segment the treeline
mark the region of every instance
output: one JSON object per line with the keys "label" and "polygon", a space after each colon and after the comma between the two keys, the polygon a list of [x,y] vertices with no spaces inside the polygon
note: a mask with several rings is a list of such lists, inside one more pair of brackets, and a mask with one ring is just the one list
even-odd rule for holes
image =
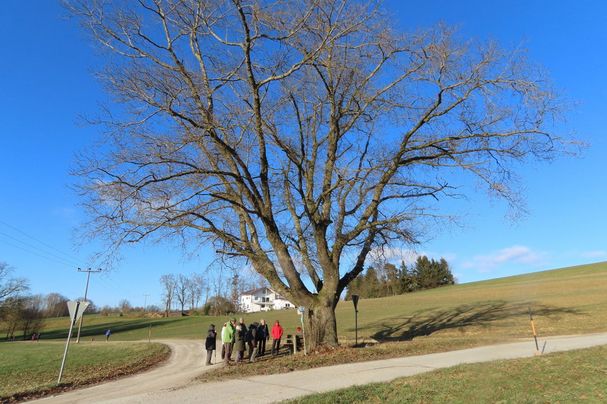
{"label": "treeline", "polygon": [[389,263],[384,264],[382,267],[376,268],[372,266],[368,267],[365,273],[353,280],[348,288],[345,299],[350,301],[352,295],[357,295],[361,298],[374,298],[408,293],[420,290],[434,288],[446,285],[451,285],[455,283],[455,279],[447,262],[443,257],[437,261],[421,255],[410,268],[403,261],[399,267]]}

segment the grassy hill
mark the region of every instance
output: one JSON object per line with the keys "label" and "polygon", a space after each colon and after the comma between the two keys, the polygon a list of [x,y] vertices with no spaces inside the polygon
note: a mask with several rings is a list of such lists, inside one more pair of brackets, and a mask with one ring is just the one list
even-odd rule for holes
{"label": "grassy hill", "polygon": [[[530,336],[528,309],[532,309],[539,335],[587,333],[607,330],[607,262],[439,288],[397,296],[374,299],[362,299],[359,303],[359,340],[407,341],[422,338],[431,338],[439,343],[462,338],[490,342]],[[172,338],[203,338],[210,323],[221,326],[228,318],[196,316],[155,319],[86,315],[82,332],[86,340],[102,338],[103,330],[112,328],[112,340],[132,340],[147,339],[151,327],[151,339]],[[300,323],[295,309],[243,315],[246,323],[265,318],[270,324],[278,319],[289,333]],[[340,302],[337,308],[338,332],[343,342],[350,342],[354,337],[354,310],[351,302]],[[50,319],[42,333],[43,339],[65,338],[69,324],[68,318]]]}

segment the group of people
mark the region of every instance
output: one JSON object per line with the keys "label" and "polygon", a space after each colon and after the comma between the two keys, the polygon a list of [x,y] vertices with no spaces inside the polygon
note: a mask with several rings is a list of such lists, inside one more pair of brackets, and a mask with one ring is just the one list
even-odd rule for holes
{"label": "group of people", "polygon": [[[272,346],[271,353],[273,356],[278,354],[281,340],[284,331],[278,320],[274,322],[271,333],[264,319],[261,319],[259,323],[254,322],[247,326],[241,317],[237,323],[235,318],[223,324],[220,334],[222,344],[221,355],[221,359],[228,365],[233,361],[232,357],[234,350],[236,353],[236,362],[241,364],[245,359],[245,351],[247,351],[246,360],[254,363],[257,358],[266,354],[266,343],[272,336]],[[217,333],[215,329],[215,325],[211,324],[208,330],[208,334],[205,343],[205,347],[207,352],[206,361],[206,365],[210,365],[213,352],[216,348],[216,341]]]}

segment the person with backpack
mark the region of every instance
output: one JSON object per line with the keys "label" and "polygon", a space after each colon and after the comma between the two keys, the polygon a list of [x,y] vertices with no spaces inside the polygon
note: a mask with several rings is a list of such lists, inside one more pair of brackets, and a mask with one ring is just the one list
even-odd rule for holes
{"label": "person with backpack", "polygon": [[206,366],[211,365],[211,360],[213,351],[215,351],[216,347],[216,336],[215,325],[211,324],[209,327],[207,336],[205,342],[205,346],[207,354],[206,359]]}
{"label": "person with backpack", "polygon": [[273,340],[272,351],[272,356],[276,356],[279,352],[280,346],[280,341],[283,334],[283,329],[280,325],[279,321],[277,320],[276,320],[271,332]]}

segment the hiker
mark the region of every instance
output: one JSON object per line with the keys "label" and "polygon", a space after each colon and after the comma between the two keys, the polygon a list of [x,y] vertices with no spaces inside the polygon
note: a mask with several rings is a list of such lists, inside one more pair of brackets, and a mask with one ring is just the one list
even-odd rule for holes
{"label": "hiker", "polygon": [[276,320],[271,332],[273,340],[272,349],[272,354],[273,356],[278,354],[279,353],[280,345],[280,340],[283,334],[283,329],[280,325],[279,321],[277,320]]}
{"label": "hiker", "polygon": [[207,354],[206,359],[206,366],[211,365],[211,359],[213,351],[216,349],[216,336],[215,325],[211,324],[209,327],[207,336],[205,342],[205,346]]}
{"label": "hiker", "polygon": [[269,330],[267,325],[264,319],[261,319],[258,328],[257,332],[258,346],[258,356],[262,356],[265,355],[266,343],[270,336]]}
{"label": "hiker", "polygon": [[224,360],[225,356],[226,349],[226,345],[224,342],[224,335],[226,331],[227,326],[228,322],[224,323],[221,329],[220,335],[222,343],[221,358],[221,360]]}
{"label": "hiker", "polygon": [[106,338],[106,342],[110,340],[109,339],[111,335],[111,330],[109,329],[107,329],[104,334]]}
{"label": "hiker", "polygon": [[257,323],[251,323],[247,332],[246,336],[246,340],[248,348],[248,358],[250,362],[254,362],[257,355],[257,337],[256,337],[258,325]]}
{"label": "hiker", "polygon": [[234,330],[233,323],[235,323],[235,319],[226,323],[224,328],[222,332],[222,340],[223,346],[225,350],[223,358],[227,366],[231,360],[232,351],[234,344]]}
{"label": "hiker", "polygon": [[237,353],[237,357],[236,361],[239,363],[243,361],[245,348],[245,344],[246,328],[243,328],[243,323],[236,324],[235,339],[234,348]]}

